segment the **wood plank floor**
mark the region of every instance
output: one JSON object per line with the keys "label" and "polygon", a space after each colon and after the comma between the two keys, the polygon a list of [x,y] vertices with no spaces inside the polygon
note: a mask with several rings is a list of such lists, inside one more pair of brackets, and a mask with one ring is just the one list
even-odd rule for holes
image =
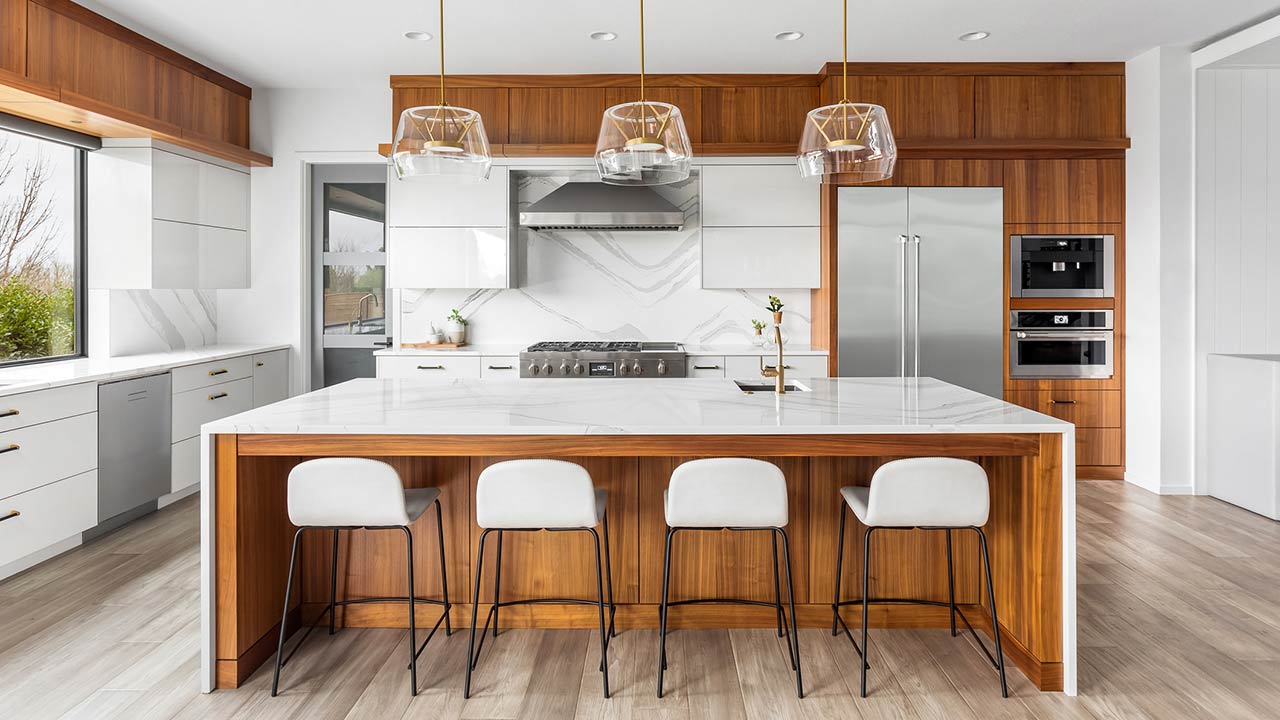
{"label": "wood plank floor", "polygon": [[1080,697],[1037,693],[1015,669],[1010,672],[1011,700],[1001,700],[995,676],[968,641],[937,631],[883,630],[872,633],[870,698],[857,698],[857,664],[847,641],[820,630],[801,631],[807,697],[797,701],[784,643],[764,630],[676,631],[670,636],[666,699],[655,698],[656,631],[622,631],[609,653],[614,698],[601,698],[597,642],[590,631],[511,630],[484,651],[471,701],[462,700],[466,633],[433,642],[420,667],[420,695],[410,698],[406,668],[407,642],[401,630],[347,630],[313,637],[286,669],[280,698],[269,698],[270,670],[263,667],[242,690],[198,693],[198,504],[194,497],[0,584],[0,717],[165,720],[172,718],[494,718],[967,718],[1276,718],[1280,707],[1280,525],[1209,498],[1158,497],[1113,481],[1079,483]]}

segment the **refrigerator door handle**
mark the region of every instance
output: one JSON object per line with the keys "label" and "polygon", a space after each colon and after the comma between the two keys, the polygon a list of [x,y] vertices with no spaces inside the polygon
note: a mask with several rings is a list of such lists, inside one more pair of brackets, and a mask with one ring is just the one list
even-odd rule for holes
{"label": "refrigerator door handle", "polygon": [[900,245],[898,279],[900,307],[900,377],[907,377],[907,291],[906,276],[907,268],[908,236],[903,234],[898,236],[898,241]]}
{"label": "refrigerator door handle", "polygon": [[914,247],[913,280],[914,301],[913,306],[913,330],[914,366],[913,377],[920,377],[920,264],[921,260],[920,247],[921,239],[919,235],[912,235],[912,242]]}

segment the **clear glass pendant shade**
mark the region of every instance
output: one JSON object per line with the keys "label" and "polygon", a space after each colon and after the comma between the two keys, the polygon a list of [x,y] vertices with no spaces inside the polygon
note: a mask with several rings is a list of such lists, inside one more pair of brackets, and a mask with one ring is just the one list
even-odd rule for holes
{"label": "clear glass pendant shade", "polygon": [[682,181],[689,178],[692,158],[692,148],[680,110],[673,105],[661,102],[641,101],[615,105],[604,112],[595,155],[595,160],[601,180],[605,183],[619,185],[659,185]]}
{"label": "clear glass pendant shade", "polygon": [[843,102],[811,110],[807,116],[797,154],[797,164],[803,177],[818,180],[831,175],[840,175],[843,181],[862,183],[881,181],[892,177],[897,157],[897,148],[884,107],[875,104]]}
{"label": "clear glass pendant shade", "polygon": [[445,105],[411,107],[403,111],[400,118],[392,151],[392,160],[399,178],[457,183],[480,182],[488,178],[492,161],[488,140],[480,114],[473,110]]}

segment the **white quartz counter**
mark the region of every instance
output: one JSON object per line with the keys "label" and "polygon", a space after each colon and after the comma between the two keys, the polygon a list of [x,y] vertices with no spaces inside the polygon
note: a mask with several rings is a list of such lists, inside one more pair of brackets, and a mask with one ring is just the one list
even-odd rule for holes
{"label": "white quartz counter", "polygon": [[[470,345],[452,349],[399,347],[375,351],[374,355],[387,357],[404,356],[418,356],[443,354],[463,356],[508,356],[517,355],[528,347],[526,345],[494,344]],[[772,356],[776,354],[776,349],[751,345],[684,345],[686,355],[730,356],[743,355],[759,355]],[[824,356],[829,354],[827,350],[815,349],[806,344],[784,344],[785,355],[808,356]]]}
{"label": "white quartz counter", "polygon": [[105,358],[85,358],[29,364],[0,370],[0,396],[9,395],[84,382],[105,381],[165,371],[182,366],[290,348],[288,344],[262,345],[228,345],[207,346],[183,351]]}
{"label": "white quartz counter", "polygon": [[771,392],[744,393],[729,379],[567,379],[554,382],[489,382],[470,380],[436,383],[407,379],[364,379],[354,380],[203,425],[204,433],[377,434],[745,434],[1028,433],[1070,432],[1071,424],[934,379],[868,378],[799,379],[812,390],[779,396]]}

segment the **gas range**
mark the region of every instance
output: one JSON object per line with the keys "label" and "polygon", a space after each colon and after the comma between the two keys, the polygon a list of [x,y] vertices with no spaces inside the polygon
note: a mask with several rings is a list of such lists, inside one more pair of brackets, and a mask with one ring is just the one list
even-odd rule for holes
{"label": "gas range", "polygon": [[686,357],[682,343],[672,342],[605,341],[555,341],[536,343],[520,353],[520,378],[603,378],[686,377]]}

